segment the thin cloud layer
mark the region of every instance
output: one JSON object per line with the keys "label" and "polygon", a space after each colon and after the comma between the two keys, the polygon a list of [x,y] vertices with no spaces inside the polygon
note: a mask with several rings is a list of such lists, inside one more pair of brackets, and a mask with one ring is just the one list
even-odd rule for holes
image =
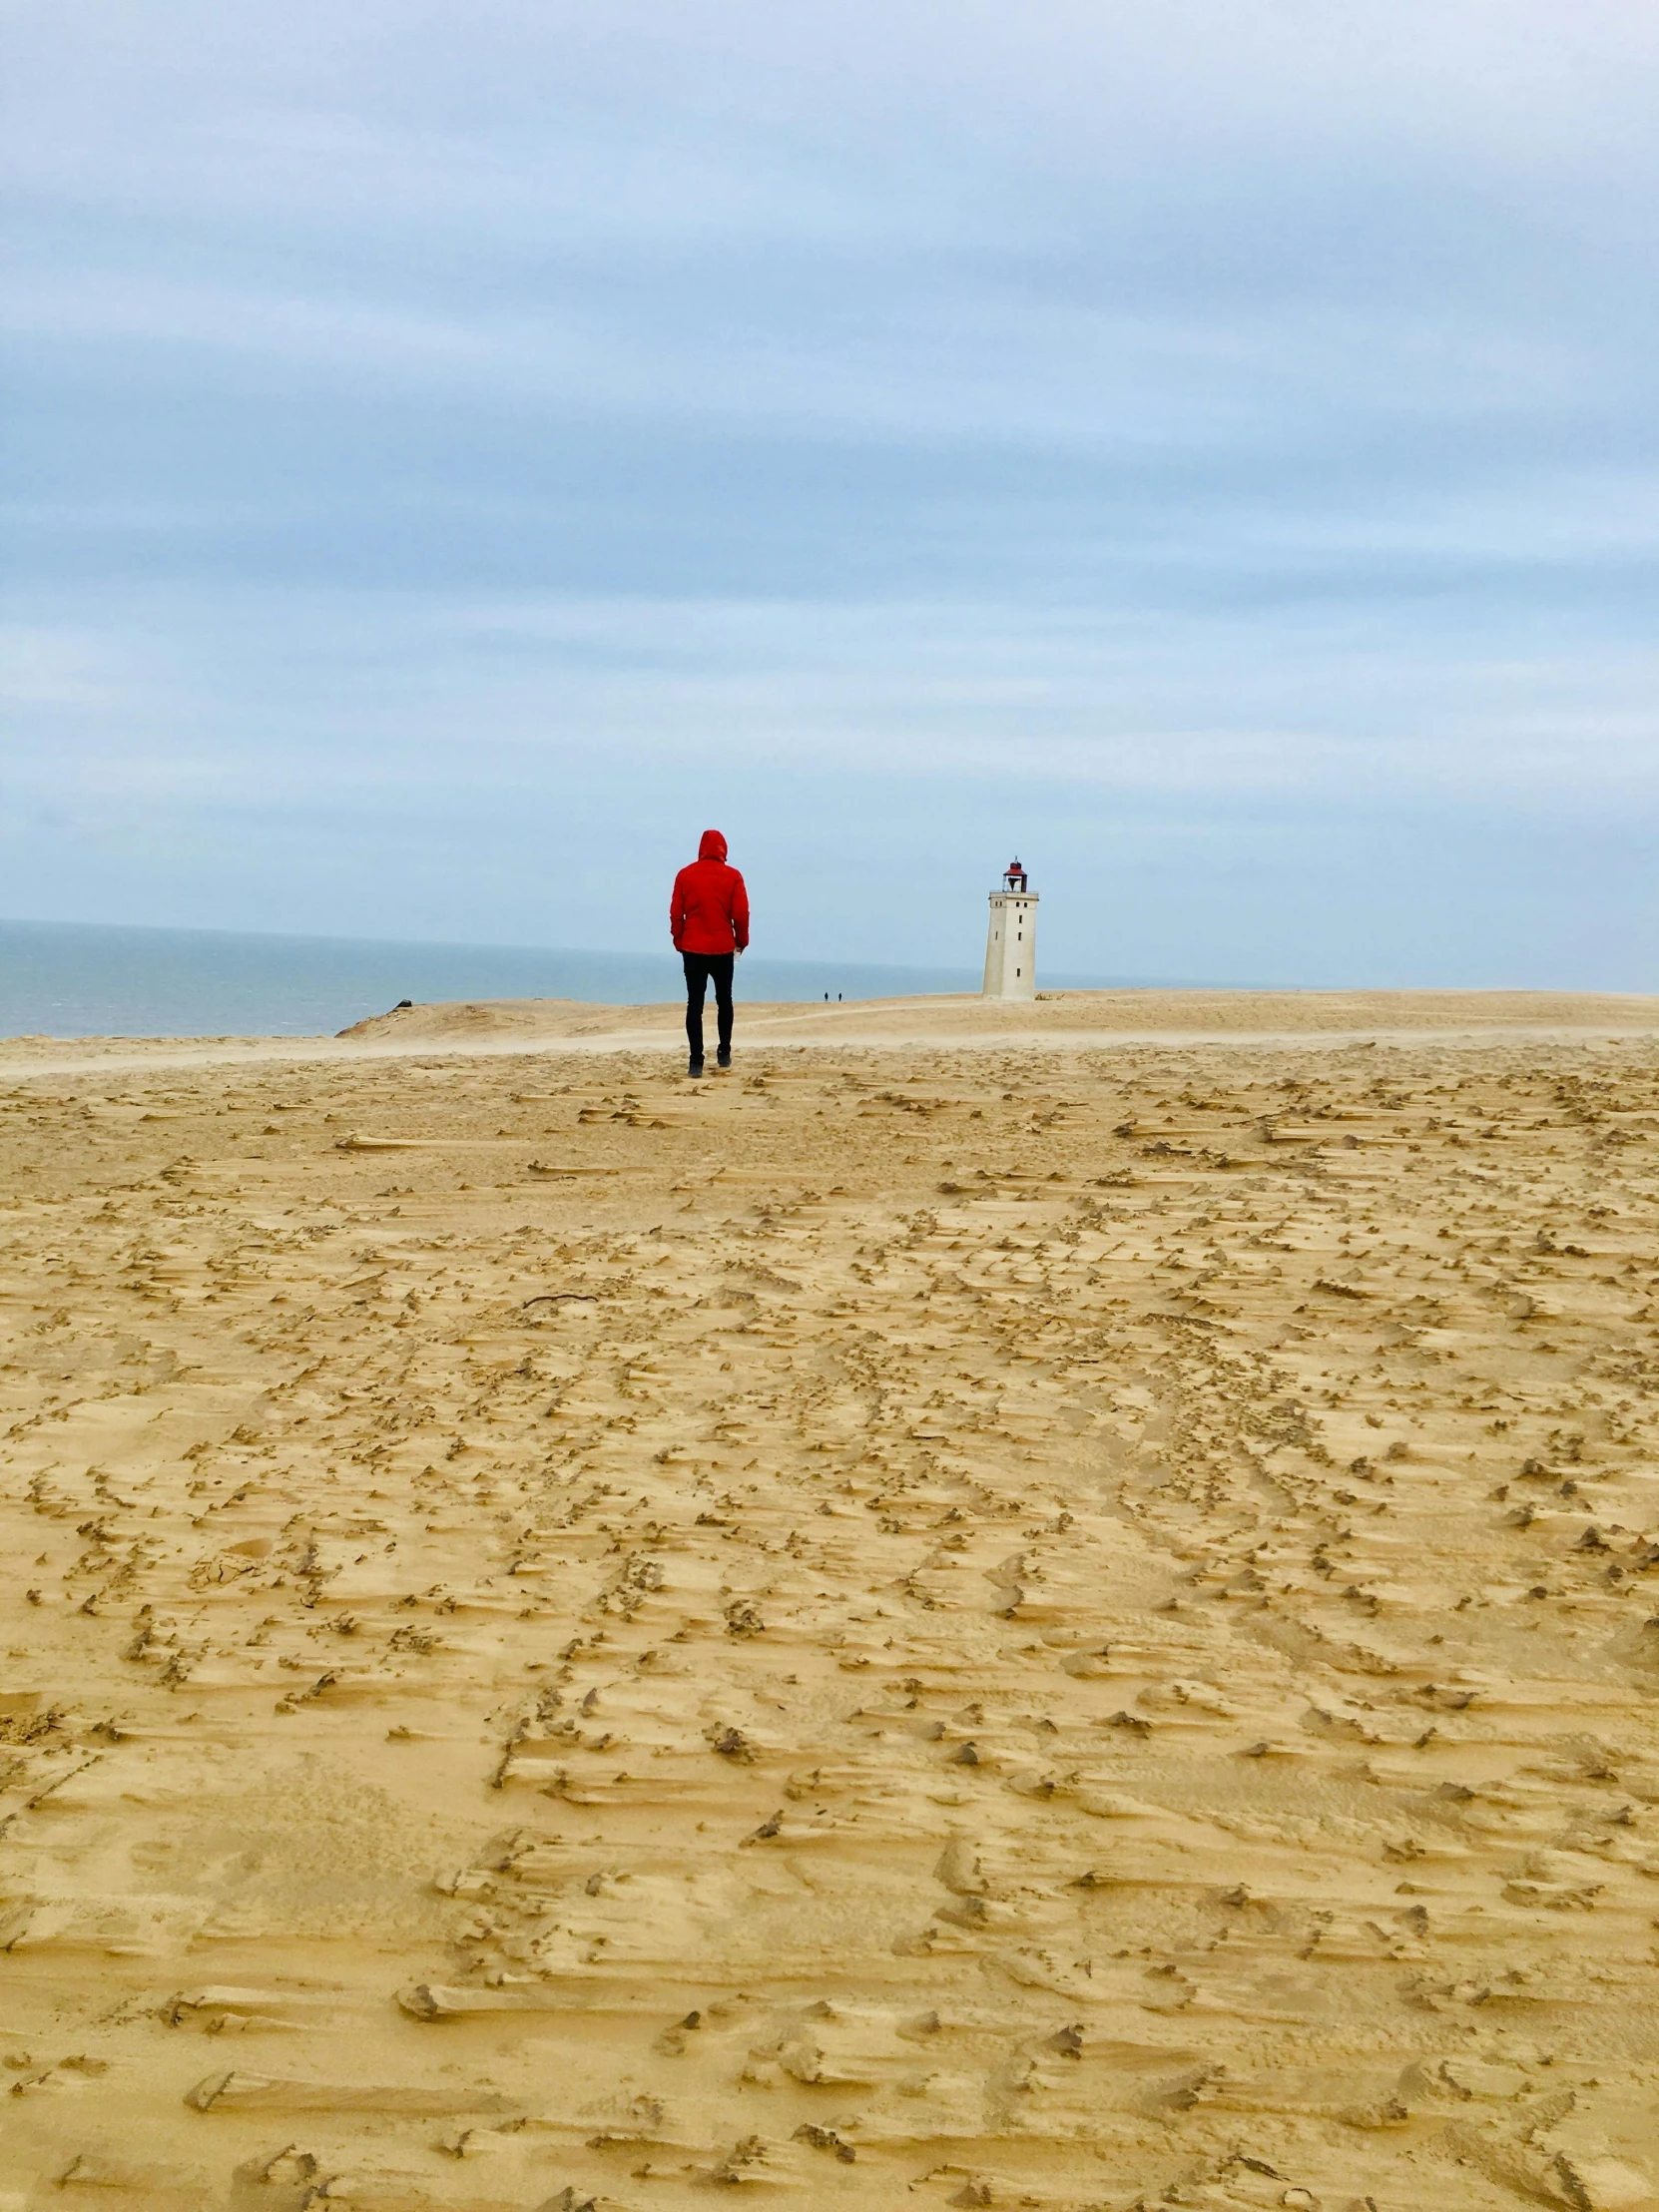
{"label": "thin cloud layer", "polygon": [[[1408,6],[1370,21],[1318,7],[726,6],[224,10],[25,4],[10,14],[5,171],[11,206],[8,661],[15,673],[0,838],[17,914],[432,935],[625,946],[656,942],[661,871],[704,818],[726,817],[772,883],[772,951],[952,962],[972,954],[983,887],[1013,842],[1042,863],[1056,966],[1284,979],[1656,983],[1659,921],[1643,861],[1659,808],[1653,645],[1658,17],[1638,6]],[[880,928],[843,896],[848,866],[881,870]]]}

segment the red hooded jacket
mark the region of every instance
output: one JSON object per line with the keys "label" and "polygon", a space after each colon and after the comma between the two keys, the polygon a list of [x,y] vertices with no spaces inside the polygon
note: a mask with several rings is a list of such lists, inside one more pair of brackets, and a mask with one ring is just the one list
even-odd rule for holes
{"label": "red hooded jacket", "polygon": [[682,868],[676,876],[671,901],[671,934],[676,950],[706,955],[730,954],[748,947],[750,916],[745,882],[741,872],[727,864],[727,839],[717,830],[703,831],[697,861]]}

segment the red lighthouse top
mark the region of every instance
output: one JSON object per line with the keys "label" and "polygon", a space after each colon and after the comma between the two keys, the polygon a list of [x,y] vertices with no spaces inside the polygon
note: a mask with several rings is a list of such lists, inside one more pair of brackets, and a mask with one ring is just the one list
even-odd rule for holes
{"label": "red lighthouse top", "polygon": [[1027,873],[1016,856],[1004,873],[1004,887],[1009,892],[1026,893],[1028,886]]}

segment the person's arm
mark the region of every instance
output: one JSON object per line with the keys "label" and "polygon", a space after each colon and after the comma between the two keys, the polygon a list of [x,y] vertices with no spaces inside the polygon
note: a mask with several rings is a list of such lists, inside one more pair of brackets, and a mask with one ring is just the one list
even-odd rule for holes
{"label": "person's arm", "polygon": [[744,878],[739,871],[732,903],[732,915],[737,953],[741,954],[748,946],[750,934],[750,910]]}
{"label": "person's arm", "polygon": [[685,870],[677,872],[671,894],[670,913],[671,939],[676,949],[680,949],[686,916],[686,901],[684,889]]}

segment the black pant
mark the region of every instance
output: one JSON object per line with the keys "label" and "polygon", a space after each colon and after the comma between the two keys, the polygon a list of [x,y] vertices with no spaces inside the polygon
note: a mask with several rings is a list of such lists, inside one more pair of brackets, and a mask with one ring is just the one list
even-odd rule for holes
{"label": "black pant", "polygon": [[708,981],[713,980],[716,993],[719,1042],[722,1053],[730,1051],[734,1022],[733,979],[735,955],[730,953],[712,955],[686,952],[682,956],[687,986],[686,1027],[691,1061],[702,1063],[704,1056],[703,1016]]}

